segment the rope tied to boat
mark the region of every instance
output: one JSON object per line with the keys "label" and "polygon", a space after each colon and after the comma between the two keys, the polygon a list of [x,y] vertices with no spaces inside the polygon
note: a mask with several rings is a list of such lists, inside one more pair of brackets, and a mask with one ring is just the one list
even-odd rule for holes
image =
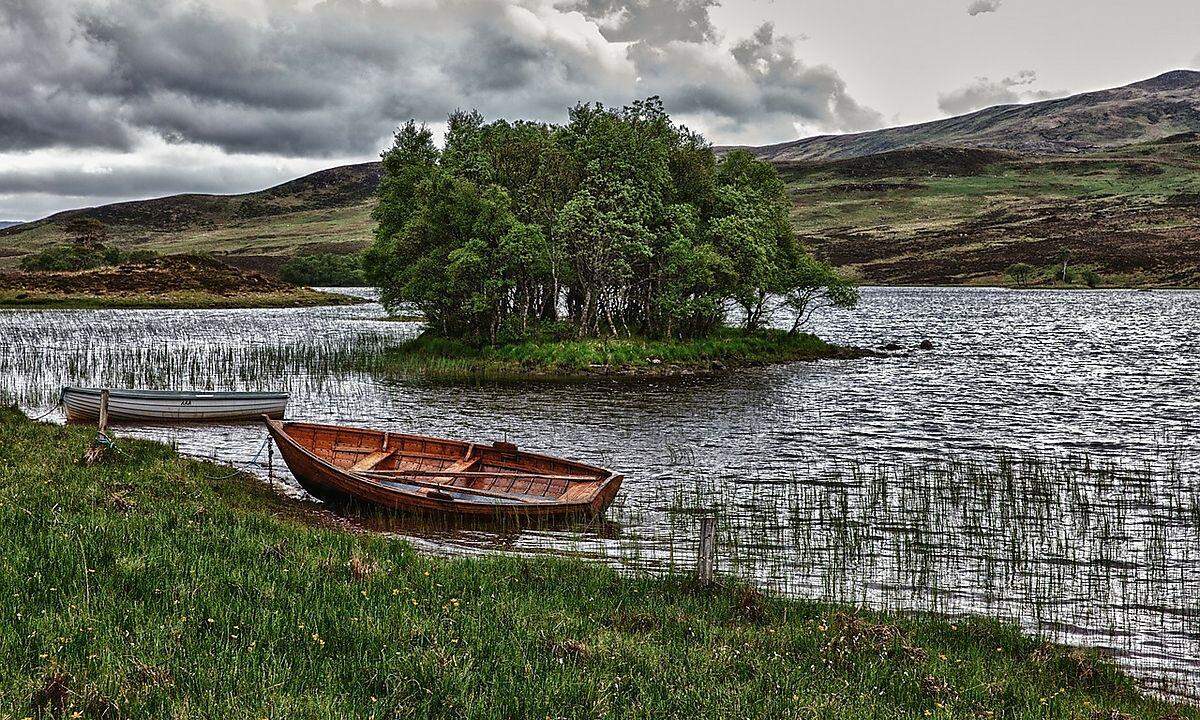
{"label": "rope tied to boat", "polygon": [[65,388],[60,390],[56,404],[44,413],[31,419],[32,421],[37,422],[47,417],[62,408],[64,403]]}
{"label": "rope tied to boat", "polygon": [[[229,473],[221,475],[210,475],[202,473],[202,476],[210,480],[219,480],[231,478],[243,472],[249,472],[244,468],[240,467],[234,462],[229,463],[234,469]],[[270,441],[270,434],[267,433],[255,454],[246,464],[248,466],[255,464]]]}

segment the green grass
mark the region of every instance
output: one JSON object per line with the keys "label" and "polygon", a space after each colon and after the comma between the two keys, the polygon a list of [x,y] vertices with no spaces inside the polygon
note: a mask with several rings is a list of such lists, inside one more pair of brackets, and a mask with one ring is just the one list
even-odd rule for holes
{"label": "green grass", "polygon": [[764,596],[739,586],[701,588],[682,578],[630,578],[582,561],[494,556],[456,559],[422,556],[403,541],[336,528],[248,477],[217,466],[181,459],[162,444],[119,440],[119,452],[92,469],[77,462],[91,438],[90,430],[33,423],[14,410],[0,410],[0,585],[6,596],[0,611],[0,717],[340,718],[345,717],[520,718],[664,717],[925,718],[1198,718],[1196,711],[1144,698],[1128,678],[1090,653],[1042,643],[994,620],[892,615]]}
{"label": "green grass", "polygon": [[116,294],[104,295],[52,293],[22,290],[0,290],[0,308],[21,309],[203,309],[272,308],[357,304],[364,302],[361,298],[301,288],[284,292],[246,293],[223,295],[194,291],[183,291],[148,294]]}
{"label": "green grass", "polygon": [[380,365],[385,369],[443,377],[476,376],[562,377],[619,374],[659,376],[712,372],[748,365],[829,358],[853,358],[868,355],[864,351],[830,344],[811,334],[799,333],[792,335],[780,330],[766,330],[750,333],[725,327],[706,338],[679,341],[630,338],[531,341],[497,346],[479,346],[426,333],[386,352]]}

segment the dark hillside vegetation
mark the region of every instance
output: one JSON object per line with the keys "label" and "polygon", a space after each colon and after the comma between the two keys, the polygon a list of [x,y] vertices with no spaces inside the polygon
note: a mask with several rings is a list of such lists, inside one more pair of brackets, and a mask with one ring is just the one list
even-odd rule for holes
{"label": "dark hillside vegetation", "polygon": [[1080,277],[1094,271],[1101,286],[1161,285],[1178,287],[1200,285],[1200,144],[1193,133],[1103,153],[1031,159],[966,149],[918,148],[873,157],[785,164],[783,171],[793,202],[792,222],[815,253],[836,266],[852,268],[867,282],[883,284],[1009,284],[1006,269],[1019,262],[1043,268],[1061,263],[1064,253]]}
{"label": "dark hillside vegetation", "polygon": [[110,245],[122,251],[147,250],[163,254],[208,252],[220,255],[224,261],[247,269],[275,273],[292,255],[360,251],[368,244],[371,227],[369,217],[380,172],[379,162],[327,169],[259,192],[236,195],[187,194],[67,211],[24,225],[0,230],[0,247],[10,251],[7,262],[18,265],[21,257],[67,243],[72,238],[71,225],[84,219],[101,223],[107,228]]}

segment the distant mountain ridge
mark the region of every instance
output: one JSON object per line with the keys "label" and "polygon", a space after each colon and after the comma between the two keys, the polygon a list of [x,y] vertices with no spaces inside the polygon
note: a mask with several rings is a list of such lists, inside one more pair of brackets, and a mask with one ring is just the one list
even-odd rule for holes
{"label": "distant mountain ridge", "polygon": [[1027,104],[997,106],[956,117],[921,124],[846,135],[824,135],[773,145],[747,148],[762,158],[774,161],[824,160],[849,158],[924,146],[985,148],[1026,154],[1053,155],[1096,151],[1165,138],[1176,134],[1200,130],[1200,71],[1177,70],[1131,85]]}
{"label": "distant mountain ridge", "polygon": [[0,220],[0,229],[2,229],[22,224],[22,221],[6,221]]}

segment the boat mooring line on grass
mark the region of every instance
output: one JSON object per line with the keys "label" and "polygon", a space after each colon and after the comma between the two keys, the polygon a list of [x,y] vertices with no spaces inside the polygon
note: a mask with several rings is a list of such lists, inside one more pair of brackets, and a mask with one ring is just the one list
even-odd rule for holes
{"label": "boat mooring line on grass", "polygon": [[[205,479],[216,480],[228,479],[233,477],[240,473],[250,471],[238,466],[236,463],[230,462],[230,466],[234,468],[232,472],[224,475],[216,476],[211,476],[206,474],[202,474]],[[255,454],[247,464],[247,467],[253,466],[261,455],[263,450],[268,444],[271,438],[269,433],[267,433]]]}

